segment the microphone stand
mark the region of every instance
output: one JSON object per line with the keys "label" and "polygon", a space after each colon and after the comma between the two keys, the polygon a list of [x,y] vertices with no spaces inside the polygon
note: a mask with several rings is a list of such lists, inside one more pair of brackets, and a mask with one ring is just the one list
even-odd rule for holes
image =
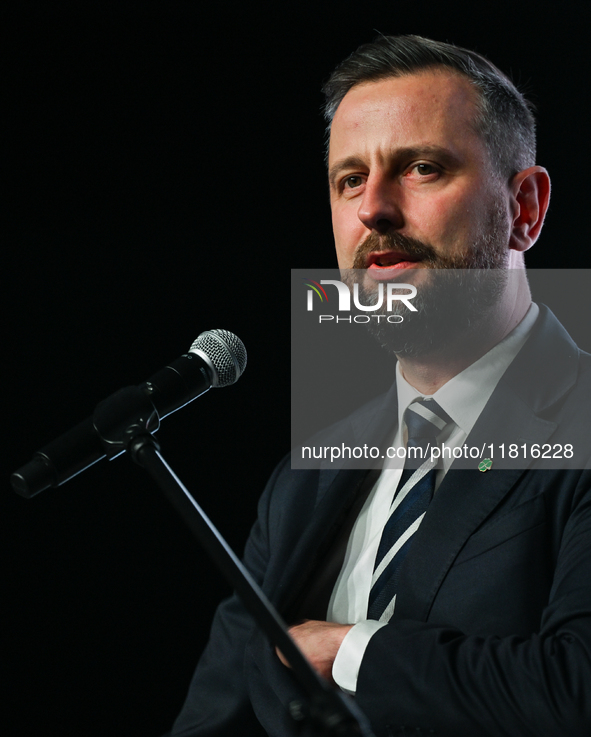
{"label": "microphone stand", "polygon": [[309,735],[316,737],[334,736],[343,737],[374,737],[367,719],[360,711],[354,702],[332,687],[314,671],[287,631],[285,623],[242,563],[228,545],[219,532],[164,459],[155,438],[149,434],[140,434],[132,438],[128,448],[133,459],[148,471],[225,577],[240,597],[245,607],[273,645],[279,648],[290,664],[296,678],[307,693],[310,703],[292,702],[289,706],[291,716],[309,728]]}
{"label": "microphone stand", "polygon": [[[274,646],[278,647],[289,662],[295,676],[307,694],[307,703],[296,701],[288,705],[291,715],[311,737],[373,737],[369,722],[353,701],[331,686],[314,671],[287,631],[286,625],[247,570],[161,455],[158,443],[152,435],[159,427],[159,418],[149,397],[139,387],[128,387],[117,392],[97,405],[91,422],[107,457],[111,459],[127,450],[135,461],[148,471],[240,597],[246,609]],[[16,483],[15,490],[26,496],[26,482],[22,488]]]}

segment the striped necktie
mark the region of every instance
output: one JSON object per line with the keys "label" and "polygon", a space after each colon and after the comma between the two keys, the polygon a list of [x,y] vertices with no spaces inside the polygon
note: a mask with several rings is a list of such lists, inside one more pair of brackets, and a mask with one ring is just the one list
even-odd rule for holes
{"label": "striped necktie", "polygon": [[436,464],[430,457],[430,447],[436,444],[436,438],[452,420],[433,399],[425,399],[411,403],[403,415],[408,432],[406,463],[390,511],[390,515],[383,530],[376,558],[369,599],[368,619],[388,622],[393,613],[400,568],[410,546],[413,536],[421,522],[434,493]]}

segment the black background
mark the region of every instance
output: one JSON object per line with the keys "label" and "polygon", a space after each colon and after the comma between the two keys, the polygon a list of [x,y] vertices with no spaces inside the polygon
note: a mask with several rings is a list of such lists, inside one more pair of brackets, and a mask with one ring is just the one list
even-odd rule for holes
{"label": "black background", "polygon": [[165,455],[237,551],[241,550],[256,511],[256,500],[274,465],[289,448],[289,268],[335,266],[324,172],[320,85],[337,62],[376,33],[416,33],[465,45],[487,55],[526,89],[539,109],[539,161],[553,174],[554,192],[544,234],[528,260],[532,267],[591,267],[587,227],[589,157],[586,91],[590,65],[584,31],[587,21],[565,5],[481,4],[466,12],[449,4],[341,2],[319,4],[125,3],[58,6],[22,3],[0,10],[4,56],[4,182],[5,400],[2,505],[4,653],[9,685],[2,717],[4,735],[156,736],[167,730],[179,709],[217,602],[229,591],[150,480],[125,457],[101,463],[63,487],[26,502],[11,491],[7,477],[38,448],[89,414],[97,402],[123,385],[137,383],[186,350],[199,332],[215,326],[232,330],[244,340],[250,356],[246,373],[236,386],[208,394],[165,422],[159,436]]}

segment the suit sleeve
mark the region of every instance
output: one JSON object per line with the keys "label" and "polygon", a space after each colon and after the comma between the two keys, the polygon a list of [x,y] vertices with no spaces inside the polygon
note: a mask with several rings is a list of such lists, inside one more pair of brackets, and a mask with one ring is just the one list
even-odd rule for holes
{"label": "suit sleeve", "polygon": [[[358,705],[367,714],[378,737],[409,733],[436,734],[446,737],[587,737],[591,732],[591,553],[591,474],[587,471],[581,475],[572,499],[572,510],[564,529],[549,600],[542,617],[540,631],[528,637],[473,636],[453,628],[432,623],[407,620],[394,621],[374,634],[367,647],[360,670],[356,696]],[[512,606],[509,595],[505,606]]]}
{"label": "suit sleeve", "polygon": [[[209,641],[195,671],[184,706],[173,727],[170,737],[261,737],[265,734],[253,713],[248,694],[243,665],[246,644],[249,640],[255,624],[237,596],[233,595],[219,606],[213,622]],[[262,583],[268,559],[268,536],[266,530],[269,500],[277,478],[286,463],[285,459],[276,469],[268,483],[259,503],[258,518],[247,541],[243,562],[258,583]]]}

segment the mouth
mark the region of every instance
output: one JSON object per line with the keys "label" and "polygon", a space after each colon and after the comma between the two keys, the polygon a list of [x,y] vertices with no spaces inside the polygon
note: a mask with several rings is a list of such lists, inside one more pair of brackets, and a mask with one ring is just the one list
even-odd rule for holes
{"label": "mouth", "polygon": [[419,258],[410,256],[402,251],[384,251],[382,252],[371,252],[366,258],[366,267],[372,278],[385,279],[388,275],[393,276],[392,272],[412,268],[417,268],[420,262]]}

